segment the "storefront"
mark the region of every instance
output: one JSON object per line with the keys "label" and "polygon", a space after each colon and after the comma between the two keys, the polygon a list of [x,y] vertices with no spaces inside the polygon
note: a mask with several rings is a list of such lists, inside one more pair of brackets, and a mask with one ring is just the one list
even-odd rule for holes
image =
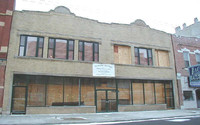
{"label": "storefront", "polygon": [[[173,87],[170,81],[136,80],[133,79],[131,80],[107,78],[83,78],[71,77],[47,76],[29,75],[25,75],[15,74],[14,79],[12,93],[12,104],[11,113],[14,114],[34,114],[65,113],[88,112],[108,112],[127,111],[146,110],[163,109],[170,108],[174,108],[174,104]],[[63,110],[61,111],[55,111],[57,110]],[[52,110],[52,112],[49,111]]]}

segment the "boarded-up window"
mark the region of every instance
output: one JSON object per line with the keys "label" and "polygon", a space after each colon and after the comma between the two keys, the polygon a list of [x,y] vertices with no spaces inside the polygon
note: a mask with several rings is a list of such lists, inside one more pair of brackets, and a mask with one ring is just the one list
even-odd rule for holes
{"label": "boarded-up window", "polygon": [[120,64],[131,64],[131,47],[127,46],[114,45],[114,62]]}
{"label": "boarded-up window", "polygon": [[94,92],[95,94],[94,85],[94,80],[90,79],[82,79],[81,82],[81,105],[90,106],[94,106],[95,104],[95,96]]}
{"label": "boarded-up window", "polygon": [[69,78],[65,78],[64,81],[64,105],[73,106],[75,106],[80,105],[79,98],[79,83],[78,79],[74,78],[74,79]]}
{"label": "boarded-up window", "polygon": [[169,59],[169,55],[168,51],[159,50],[155,50],[155,54],[156,58],[157,66],[161,66],[166,67],[170,66]]}
{"label": "boarded-up window", "polygon": [[152,83],[146,83],[144,84],[145,96],[145,104],[155,104],[155,100],[154,89],[154,84]]}
{"label": "boarded-up window", "polygon": [[46,105],[51,106],[59,105],[59,104],[63,103],[63,79],[61,79],[58,77],[50,77],[49,79],[49,83],[47,85],[47,96]]}
{"label": "boarded-up window", "polygon": [[119,90],[118,94],[119,104],[122,105],[130,105],[132,100],[131,99],[131,83],[130,85],[131,81],[129,80],[119,80],[117,81],[118,85],[118,92]]}
{"label": "boarded-up window", "polygon": [[156,104],[165,104],[165,95],[164,84],[162,83],[157,83],[155,84],[156,98]]}
{"label": "boarded-up window", "polygon": [[133,104],[144,104],[144,94],[143,89],[144,91],[143,84],[144,83],[132,83],[132,87],[133,91],[132,89],[133,93]]}

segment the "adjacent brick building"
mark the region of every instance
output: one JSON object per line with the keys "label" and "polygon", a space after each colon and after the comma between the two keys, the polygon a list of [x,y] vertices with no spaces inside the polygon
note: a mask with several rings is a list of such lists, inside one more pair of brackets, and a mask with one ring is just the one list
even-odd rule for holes
{"label": "adjacent brick building", "polygon": [[177,79],[179,91],[179,96],[181,108],[187,109],[192,108],[200,108],[200,88],[196,87],[190,87],[189,84],[188,78],[189,76],[188,67],[200,64],[200,38],[192,37],[186,37],[182,36],[172,35],[172,40],[174,49],[176,68],[177,75]]}
{"label": "adjacent brick building", "polygon": [[0,0],[0,114],[2,110],[3,99],[4,93],[4,88],[5,74],[6,66],[7,54],[9,41],[10,35],[11,26],[12,18],[15,2],[15,0]]}
{"label": "adjacent brick building", "polygon": [[126,111],[169,109],[179,107],[178,101],[177,87],[172,43],[171,42],[171,35],[164,32],[152,29],[141,20],[137,20],[130,24],[113,24],[101,23],[95,20],[79,17],[70,12],[68,8],[64,7],[58,7],[48,12],[20,11],[14,11],[9,48],[5,82],[5,91],[3,105],[3,114],[28,113],[26,114],[66,113],[107,112]]}

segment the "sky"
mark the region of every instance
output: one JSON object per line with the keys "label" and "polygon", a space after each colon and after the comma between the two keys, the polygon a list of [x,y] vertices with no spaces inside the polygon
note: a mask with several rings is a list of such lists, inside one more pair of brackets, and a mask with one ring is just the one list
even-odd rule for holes
{"label": "sky", "polygon": [[48,11],[54,9],[58,6],[64,6],[70,9],[71,12],[78,16],[96,20],[100,22],[110,23],[114,23],[129,24],[133,22],[137,19],[141,19],[145,21],[145,23],[151,27],[151,28],[167,32],[168,33],[175,33],[175,28],[180,25],[182,29],[182,23],[186,23],[187,26],[193,24],[196,17],[200,20],[200,0],[16,0],[16,10],[25,10],[44,11]]}

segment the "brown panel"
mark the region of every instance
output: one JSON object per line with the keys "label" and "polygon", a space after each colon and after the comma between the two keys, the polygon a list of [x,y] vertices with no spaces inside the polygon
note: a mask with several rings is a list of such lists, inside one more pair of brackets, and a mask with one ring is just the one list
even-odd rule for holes
{"label": "brown panel", "polygon": [[94,93],[95,89],[94,91],[94,85],[93,80],[88,79],[84,79],[81,83],[81,103],[82,101],[84,105],[88,106],[92,106],[96,105],[94,104],[95,100]]}
{"label": "brown panel", "polygon": [[78,79],[67,79],[69,78],[65,79],[64,84],[64,101],[65,105],[79,105],[79,84]]}
{"label": "brown panel", "polygon": [[25,110],[25,102],[26,88],[24,87],[15,87],[14,90],[13,100],[12,104],[13,102],[12,112],[26,111]]}
{"label": "brown panel", "polygon": [[136,104],[144,104],[144,99],[143,96],[144,98],[143,91],[143,84],[141,83],[132,83],[133,91],[133,103]]}
{"label": "brown panel", "polygon": [[61,84],[48,84],[47,87],[47,103],[46,101],[47,105],[51,106],[55,104],[53,103],[62,103],[63,101],[63,85]]}
{"label": "brown panel", "polygon": [[115,63],[124,64],[131,64],[131,48],[128,46],[126,46],[114,45],[114,61]]}
{"label": "brown panel", "polygon": [[158,64],[157,62],[158,66],[163,66],[168,67],[169,65],[169,55],[168,51],[157,50],[157,54],[156,57],[157,55],[157,60]]}
{"label": "brown panel", "polygon": [[44,106],[45,104],[45,84],[37,84],[33,83],[35,84],[29,84],[28,87],[28,101],[27,105],[30,106]]}
{"label": "brown panel", "polygon": [[119,63],[119,57],[118,50],[118,46],[116,45],[114,45],[114,63]]}
{"label": "brown panel", "polygon": [[155,100],[154,91],[154,84],[152,83],[146,83],[144,84],[145,96],[145,104],[155,104]]}
{"label": "brown panel", "polygon": [[131,82],[128,80],[119,80],[117,81],[118,85],[118,92],[119,90],[118,96],[119,100],[119,104],[123,105],[127,105],[131,104],[131,93],[130,89],[131,91],[130,87],[131,83],[130,85]]}
{"label": "brown panel", "polygon": [[119,63],[122,64],[131,64],[131,50],[129,46],[118,46],[119,59]]}
{"label": "brown panel", "polygon": [[155,85],[156,93],[156,104],[165,104],[165,97],[164,84],[160,83],[156,83]]}

